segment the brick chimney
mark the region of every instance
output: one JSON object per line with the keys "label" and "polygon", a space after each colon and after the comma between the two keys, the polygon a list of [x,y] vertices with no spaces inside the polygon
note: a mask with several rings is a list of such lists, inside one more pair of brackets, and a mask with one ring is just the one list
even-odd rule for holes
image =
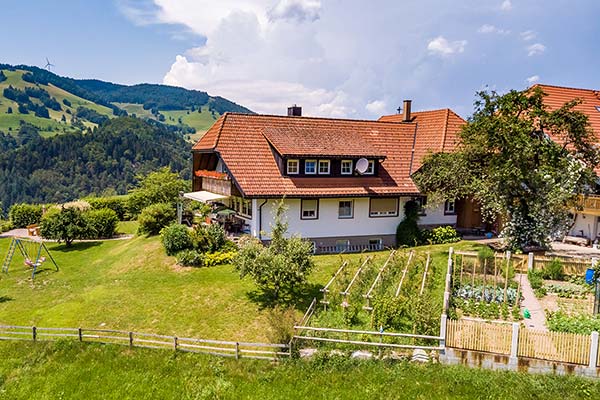
{"label": "brick chimney", "polygon": [[412,117],[411,116],[411,105],[412,101],[410,100],[404,100],[403,103],[403,122],[410,122]]}
{"label": "brick chimney", "polygon": [[288,116],[298,116],[298,117],[302,116],[302,107],[295,104],[293,106],[289,107],[288,108]]}

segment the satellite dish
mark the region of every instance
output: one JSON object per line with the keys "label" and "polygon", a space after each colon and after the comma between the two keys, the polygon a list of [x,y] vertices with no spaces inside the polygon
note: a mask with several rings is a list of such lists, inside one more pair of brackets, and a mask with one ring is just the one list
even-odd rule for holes
{"label": "satellite dish", "polygon": [[355,169],[358,173],[362,175],[368,170],[369,164],[368,160],[365,158],[361,158],[357,160]]}

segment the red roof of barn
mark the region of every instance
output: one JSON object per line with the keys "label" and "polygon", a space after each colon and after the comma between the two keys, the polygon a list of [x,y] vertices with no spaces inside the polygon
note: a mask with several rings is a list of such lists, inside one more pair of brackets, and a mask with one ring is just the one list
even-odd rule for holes
{"label": "red roof of barn", "polygon": [[[409,123],[384,120],[395,116],[383,117],[380,121],[278,116],[232,113],[223,114],[192,149],[197,152],[217,152],[225,164],[239,188],[246,197],[323,197],[389,195],[414,195],[420,193],[409,175],[420,167],[422,157],[429,152],[449,151],[454,148],[457,132],[465,121],[449,110],[414,113],[415,120]],[[283,176],[277,164],[275,152],[284,156],[347,157],[367,157],[383,159],[379,171],[379,176],[367,177],[297,177]]]}

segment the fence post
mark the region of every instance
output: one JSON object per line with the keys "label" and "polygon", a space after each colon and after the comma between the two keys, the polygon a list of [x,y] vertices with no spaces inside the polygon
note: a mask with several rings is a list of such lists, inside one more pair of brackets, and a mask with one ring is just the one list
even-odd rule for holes
{"label": "fence post", "polygon": [[82,328],[78,328],[78,337],[80,342],[82,342],[83,341]]}
{"label": "fence post", "polygon": [[238,360],[239,358],[239,344],[237,341],[235,344],[235,359]]}
{"label": "fence post", "polygon": [[174,351],[177,351],[178,347],[178,339],[176,335],[175,337],[174,335],[173,340]]}
{"label": "fence post", "polygon": [[37,337],[37,329],[34,325],[32,328],[32,337],[33,341],[36,341]]}
{"label": "fence post", "polygon": [[518,351],[519,331],[519,327],[520,329],[519,323],[513,323],[512,328],[511,353],[510,351],[510,364],[513,365],[517,365],[518,360],[517,355],[518,357]]}
{"label": "fence post", "polygon": [[534,254],[535,253],[531,252],[529,253],[528,254],[528,271],[533,271],[534,269]]}
{"label": "fence post", "polygon": [[589,368],[591,368],[596,369],[597,365],[598,354],[599,334],[597,331],[593,331],[591,335],[591,344],[590,351],[589,364]]}
{"label": "fence post", "polygon": [[129,334],[129,346],[132,347],[133,347],[133,332],[130,331]]}
{"label": "fence post", "polygon": [[440,337],[441,337],[439,345],[444,349],[440,351],[445,352],[446,343],[447,323],[447,316],[444,312],[441,316],[440,333]]}

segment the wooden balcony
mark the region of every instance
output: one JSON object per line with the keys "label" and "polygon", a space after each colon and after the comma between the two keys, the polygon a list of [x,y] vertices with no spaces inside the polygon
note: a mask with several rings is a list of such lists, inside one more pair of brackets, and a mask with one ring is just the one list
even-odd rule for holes
{"label": "wooden balcony", "polygon": [[579,212],[592,215],[600,216],[600,195],[580,195],[578,199],[578,204],[581,209],[578,209]]}
{"label": "wooden balcony", "polygon": [[196,179],[200,181],[200,190],[208,191],[214,193],[226,196],[236,195],[232,189],[232,182],[227,174],[211,171],[197,170],[194,174]]}

